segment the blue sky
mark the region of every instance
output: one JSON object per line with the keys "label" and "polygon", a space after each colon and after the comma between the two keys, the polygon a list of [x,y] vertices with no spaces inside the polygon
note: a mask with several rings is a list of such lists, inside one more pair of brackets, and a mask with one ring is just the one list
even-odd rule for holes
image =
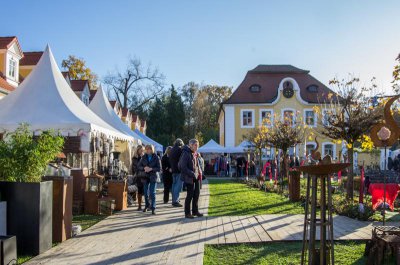
{"label": "blue sky", "polygon": [[191,81],[237,87],[244,77],[246,72],[259,64],[291,64],[297,67],[310,70],[312,75],[326,84],[334,76],[344,77],[350,72],[366,81],[375,75],[378,85],[390,92],[391,73],[400,49],[400,1],[351,1],[249,1],[129,1],[125,0],[103,1],[99,0],[39,1],[19,0],[2,3],[2,20],[5,24],[0,31],[1,36],[17,35],[24,51],[43,50],[46,44],[50,44],[58,62],[72,54],[84,58],[89,66],[101,77],[118,67],[123,70],[129,56],[135,56],[158,67],[165,74],[167,83],[179,86]]}

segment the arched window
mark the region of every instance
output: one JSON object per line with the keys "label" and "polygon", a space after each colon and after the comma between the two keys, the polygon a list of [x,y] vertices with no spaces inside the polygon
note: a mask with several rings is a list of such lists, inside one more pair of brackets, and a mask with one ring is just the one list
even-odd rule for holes
{"label": "arched window", "polygon": [[254,85],[251,85],[249,89],[251,91],[249,92],[255,93],[259,93],[261,89],[261,86],[257,84],[252,84]]}

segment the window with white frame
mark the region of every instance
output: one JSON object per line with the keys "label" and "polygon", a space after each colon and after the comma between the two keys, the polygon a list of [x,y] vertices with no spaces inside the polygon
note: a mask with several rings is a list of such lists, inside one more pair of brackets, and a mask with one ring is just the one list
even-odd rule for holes
{"label": "window with white frame", "polygon": [[304,113],[304,121],[306,125],[311,126],[316,126],[316,115],[314,111],[315,110],[310,109],[309,110],[305,110]]}
{"label": "window with white frame", "polygon": [[9,73],[8,73],[10,77],[15,78],[16,72],[16,62],[12,57],[9,61]]}
{"label": "window with white frame", "polygon": [[333,110],[327,109],[323,109],[322,112],[322,124],[326,126],[329,125],[329,119],[335,112]]}
{"label": "window with white frame", "polygon": [[295,114],[294,110],[283,110],[283,119],[284,123],[285,123],[289,125],[294,125],[295,121]]}
{"label": "window with white frame", "polygon": [[260,112],[260,126],[261,124],[269,127],[272,126],[273,122],[273,110],[271,109],[265,110],[267,109],[261,109]]}
{"label": "window with white frame", "polygon": [[244,128],[250,128],[254,127],[254,110],[241,110],[241,127]]}
{"label": "window with white frame", "polygon": [[316,146],[316,144],[314,143],[307,143],[306,146],[306,154],[307,156],[310,155],[313,150],[315,150]]}
{"label": "window with white frame", "polygon": [[333,159],[334,157],[334,144],[330,143],[327,143],[323,144],[323,156],[330,155]]}

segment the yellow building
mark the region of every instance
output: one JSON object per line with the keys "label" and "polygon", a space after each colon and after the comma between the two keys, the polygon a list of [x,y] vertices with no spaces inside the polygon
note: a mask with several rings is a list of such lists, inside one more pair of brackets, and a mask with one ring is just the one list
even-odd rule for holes
{"label": "yellow building", "polygon": [[[310,128],[304,143],[299,145],[294,149],[289,150],[290,155],[294,153],[300,157],[314,149],[317,146],[313,139],[310,139],[311,133],[318,136],[318,141],[320,145],[319,150],[323,155],[329,154],[334,158],[339,157],[339,153],[342,149],[342,144],[336,144],[330,139],[319,134],[318,127],[322,126],[322,122],[327,122],[321,117],[325,116],[327,111],[321,103],[329,101],[329,94],[334,93],[329,88],[309,74],[309,71],[300,69],[290,65],[260,65],[252,70],[248,71],[243,81],[233,93],[231,97],[223,103],[219,118],[220,144],[230,147],[236,146],[241,143],[243,139],[250,129],[260,126],[265,118],[270,117],[272,123],[275,116],[279,118],[286,117],[301,118]],[[268,149],[263,159],[266,159],[273,154],[275,150]],[[319,106],[321,114],[315,113],[314,106]]]}

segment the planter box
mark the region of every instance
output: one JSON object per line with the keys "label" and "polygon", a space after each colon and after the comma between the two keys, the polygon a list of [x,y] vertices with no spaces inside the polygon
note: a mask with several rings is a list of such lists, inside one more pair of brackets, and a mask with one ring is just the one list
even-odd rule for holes
{"label": "planter box", "polygon": [[43,180],[53,181],[53,230],[53,243],[66,241],[64,240],[71,238],[72,228],[72,202],[73,192],[72,190],[73,186],[72,177],[56,176],[44,176]]}
{"label": "planter box", "polygon": [[83,213],[84,203],[83,205],[85,189],[86,176],[88,176],[88,172],[87,170],[79,169],[72,169],[71,171],[71,175],[73,179],[73,213],[74,215],[78,215]]}
{"label": "planter box", "polygon": [[52,247],[52,223],[53,183],[49,181],[36,183],[1,182],[0,183],[0,191],[2,195],[2,199],[7,201],[7,230],[8,234],[17,236],[17,247],[20,254],[36,255],[40,254]]}
{"label": "planter box", "polygon": [[5,201],[0,201],[0,236],[4,236],[7,235],[7,202]]}
{"label": "planter box", "polygon": [[127,209],[127,188],[126,181],[109,180],[108,183],[108,195],[113,198],[115,199],[115,210],[120,211],[126,209]]}
{"label": "planter box", "polygon": [[297,171],[293,171],[289,173],[289,197],[290,201],[295,202],[299,201],[300,199],[300,176],[301,172]]}
{"label": "planter box", "polygon": [[17,264],[17,241],[15,236],[0,236],[0,264],[3,265],[12,265]]}

